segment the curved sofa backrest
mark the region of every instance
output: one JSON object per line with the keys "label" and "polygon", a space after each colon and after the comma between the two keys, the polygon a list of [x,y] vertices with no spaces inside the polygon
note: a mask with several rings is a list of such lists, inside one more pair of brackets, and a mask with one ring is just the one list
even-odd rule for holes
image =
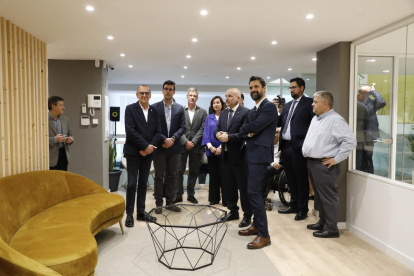
{"label": "curved sofa backrest", "polygon": [[107,191],[94,182],[82,176],[67,172],[59,171],[36,171],[9,176],[0,179],[0,238],[7,244],[24,223],[34,216],[47,209],[62,202],[85,195],[99,193],[105,193]]}

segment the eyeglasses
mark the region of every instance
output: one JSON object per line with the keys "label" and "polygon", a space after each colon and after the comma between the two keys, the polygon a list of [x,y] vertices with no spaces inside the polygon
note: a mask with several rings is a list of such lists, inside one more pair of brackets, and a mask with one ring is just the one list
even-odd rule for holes
{"label": "eyeglasses", "polygon": [[293,90],[299,87],[297,86],[291,86],[293,87],[288,87],[288,90]]}
{"label": "eyeglasses", "polygon": [[143,95],[148,96],[152,93],[150,92],[141,92],[137,93],[141,96],[145,96]]}
{"label": "eyeglasses", "polygon": [[164,88],[163,90],[167,92],[174,92],[174,89],[171,88],[169,89]]}

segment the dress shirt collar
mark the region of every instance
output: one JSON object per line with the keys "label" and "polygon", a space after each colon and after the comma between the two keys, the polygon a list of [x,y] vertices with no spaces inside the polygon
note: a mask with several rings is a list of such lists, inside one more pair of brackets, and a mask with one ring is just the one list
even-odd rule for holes
{"label": "dress shirt collar", "polygon": [[318,116],[317,114],[317,120],[321,120],[333,113],[334,111],[335,110],[331,109],[330,110]]}
{"label": "dress shirt collar", "polygon": [[260,105],[264,100],[265,99],[267,98],[265,96],[260,102],[255,105],[256,107],[256,109],[258,109]]}
{"label": "dress shirt collar", "polygon": [[149,105],[148,103],[148,107],[145,109],[140,103],[139,101],[139,104],[143,111],[147,111],[149,109]]}
{"label": "dress shirt collar", "polygon": [[195,105],[193,109],[190,109],[188,105],[187,105],[183,108],[186,110],[190,110],[188,111],[194,112],[195,111],[197,106]]}
{"label": "dress shirt collar", "polygon": [[55,121],[60,118],[60,116],[59,114],[56,120],[55,118],[49,111],[49,116]]}
{"label": "dress shirt collar", "polygon": [[175,102],[173,100],[172,103],[170,107],[165,103],[164,99],[163,101],[164,107],[167,108],[171,108],[173,105],[174,107]]}
{"label": "dress shirt collar", "polygon": [[[231,108],[233,111],[233,113],[235,113],[239,106],[239,105],[238,103],[235,107]],[[228,109],[230,110],[230,108]],[[229,112],[230,112],[231,111],[229,111]]]}

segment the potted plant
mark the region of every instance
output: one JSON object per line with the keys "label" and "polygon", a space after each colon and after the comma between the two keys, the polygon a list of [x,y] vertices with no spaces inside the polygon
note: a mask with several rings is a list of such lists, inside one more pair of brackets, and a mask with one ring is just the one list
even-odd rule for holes
{"label": "potted plant", "polygon": [[[411,156],[409,156],[410,159],[414,161],[414,134],[409,134],[411,135],[405,135],[405,138],[409,141],[409,145],[412,153]],[[412,182],[414,185],[414,169],[412,172]]]}
{"label": "potted plant", "polygon": [[117,140],[112,135],[109,140],[109,187],[112,193],[113,192],[118,190],[118,189],[120,177],[123,171],[119,170],[114,170],[114,167],[117,155],[116,146],[115,141]]}

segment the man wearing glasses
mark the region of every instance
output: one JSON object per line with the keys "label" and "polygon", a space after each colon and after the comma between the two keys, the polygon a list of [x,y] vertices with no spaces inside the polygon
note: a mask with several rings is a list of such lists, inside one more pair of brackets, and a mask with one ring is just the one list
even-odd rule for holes
{"label": "man wearing glasses", "polygon": [[176,212],[181,212],[180,208],[174,205],[175,197],[175,190],[179,160],[180,149],[180,139],[186,129],[186,124],[184,110],[182,106],[173,101],[173,97],[175,93],[175,82],[168,80],[164,82],[162,92],[164,96],[163,100],[153,105],[158,112],[159,118],[159,123],[161,131],[160,138],[154,156],[154,167],[155,171],[154,186],[154,196],[156,200],[156,207],[155,214],[162,214],[163,198],[163,188],[164,176],[165,178],[166,186],[165,193],[167,209]]}
{"label": "man wearing glasses", "polygon": [[[141,85],[137,90],[136,96],[139,100],[135,103],[127,106],[125,112],[125,122],[126,140],[124,148],[124,155],[127,160],[128,183],[126,193],[126,211],[127,217],[125,221],[125,227],[134,227],[134,221],[133,217],[135,201],[135,194],[137,193],[137,220],[143,221],[147,220],[155,222],[156,218],[150,215],[145,212],[145,203],[147,187],[147,183],[154,151],[158,142],[160,134],[159,118],[157,110],[152,106],[148,104],[151,97],[151,89],[146,85]],[[137,179],[139,171],[138,188],[137,192]]]}
{"label": "man wearing glasses", "polygon": [[309,126],[314,115],[312,104],[314,99],[304,96],[305,82],[302,78],[295,78],[290,80],[290,85],[289,89],[293,100],[287,103],[284,107],[280,117],[282,118],[278,122],[278,127],[281,127],[281,138],[279,144],[281,152],[280,163],[285,169],[291,194],[290,207],[278,210],[278,213],[285,214],[296,213],[295,220],[303,220],[307,217],[308,209],[309,187],[307,165],[307,160],[303,157],[302,148]]}

